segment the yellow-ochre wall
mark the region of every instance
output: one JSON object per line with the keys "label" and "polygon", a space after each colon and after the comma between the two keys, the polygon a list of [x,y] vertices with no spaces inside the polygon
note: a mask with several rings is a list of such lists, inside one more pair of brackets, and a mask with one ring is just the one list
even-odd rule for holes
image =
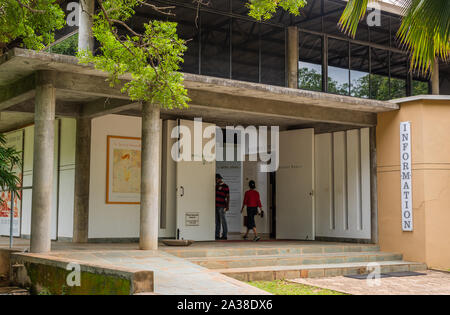
{"label": "yellow-ochre wall", "polygon": [[[422,99],[410,100],[400,104],[400,111],[382,113],[378,115],[377,138],[377,162],[379,234],[379,242],[382,250],[403,253],[406,260],[428,263],[429,268],[450,269],[450,98],[440,100]],[[414,232],[403,232],[401,220],[400,151],[400,122],[411,121],[412,169]]]}

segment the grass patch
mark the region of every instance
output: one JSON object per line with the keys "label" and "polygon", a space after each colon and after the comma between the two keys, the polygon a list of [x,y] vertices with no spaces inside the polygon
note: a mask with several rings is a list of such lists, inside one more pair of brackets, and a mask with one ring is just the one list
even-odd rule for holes
{"label": "grass patch", "polygon": [[275,295],[347,295],[347,294],[331,290],[316,287],[307,285],[299,284],[282,280],[278,280],[274,281],[261,281],[249,282],[249,284]]}

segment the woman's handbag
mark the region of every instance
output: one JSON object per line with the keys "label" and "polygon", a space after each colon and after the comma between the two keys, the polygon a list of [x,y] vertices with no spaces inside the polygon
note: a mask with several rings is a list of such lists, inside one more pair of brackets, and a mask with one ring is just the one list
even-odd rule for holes
{"label": "woman's handbag", "polygon": [[244,219],[243,222],[243,226],[246,227],[248,223],[248,216],[244,216],[243,219]]}

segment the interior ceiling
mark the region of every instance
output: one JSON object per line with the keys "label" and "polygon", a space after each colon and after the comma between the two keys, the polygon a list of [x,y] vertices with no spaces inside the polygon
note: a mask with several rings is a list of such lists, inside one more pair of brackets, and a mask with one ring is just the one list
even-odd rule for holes
{"label": "interior ceiling", "polygon": [[32,113],[5,112],[4,112],[0,112],[0,132],[5,132],[10,131],[21,128],[34,122],[34,114]]}

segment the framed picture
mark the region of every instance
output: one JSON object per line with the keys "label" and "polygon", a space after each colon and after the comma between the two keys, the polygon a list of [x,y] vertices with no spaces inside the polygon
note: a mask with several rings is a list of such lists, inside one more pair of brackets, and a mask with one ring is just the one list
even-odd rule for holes
{"label": "framed picture", "polygon": [[107,136],[107,153],[106,204],[140,204],[141,167],[141,138],[114,136]]}

